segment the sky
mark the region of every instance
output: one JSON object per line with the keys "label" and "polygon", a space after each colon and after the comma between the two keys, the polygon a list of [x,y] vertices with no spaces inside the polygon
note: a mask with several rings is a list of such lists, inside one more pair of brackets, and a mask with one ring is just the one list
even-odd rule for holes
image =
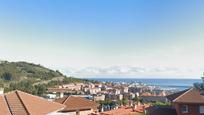
{"label": "sky", "polygon": [[43,65],[50,68],[59,70],[68,75],[73,75],[77,77],[104,76],[122,77],[125,76],[151,78],[200,78],[204,69],[204,20],[204,0],[114,0],[28,0],[0,0],[0,59],[11,61],[25,61]]}

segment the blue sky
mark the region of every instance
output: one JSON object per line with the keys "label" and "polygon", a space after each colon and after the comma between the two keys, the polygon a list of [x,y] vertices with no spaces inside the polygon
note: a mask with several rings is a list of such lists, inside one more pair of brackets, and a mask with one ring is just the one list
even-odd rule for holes
{"label": "blue sky", "polygon": [[24,0],[11,0],[9,1],[0,1],[0,56],[2,60],[17,61],[27,61],[41,64],[55,69],[59,69],[69,74],[70,72],[73,74],[77,73],[76,76],[101,75],[126,75],[155,77],[156,76],[167,76],[165,77],[177,76],[183,78],[195,76],[199,77],[204,68],[204,55],[202,50],[204,49],[204,32],[204,9],[203,5],[204,1],[200,0],[195,1],[193,0],[85,0],[33,0],[28,1]]}

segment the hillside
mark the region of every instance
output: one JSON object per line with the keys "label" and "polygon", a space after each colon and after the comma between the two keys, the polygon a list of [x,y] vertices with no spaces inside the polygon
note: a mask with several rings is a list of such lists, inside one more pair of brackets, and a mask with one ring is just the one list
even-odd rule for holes
{"label": "hillside", "polygon": [[55,71],[45,67],[31,63],[23,62],[16,62],[0,61],[0,87],[4,86],[5,92],[7,92],[13,90],[21,90],[30,93],[38,95],[41,95],[45,93],[47,88],[49,87],[53,87],[53,86],[62,84],[78,82],[94,82],[88,80],[75,78],[73,77],[68,77],[64,75],[57,70]]}
{"label": "hillside", "polygon": [[2,80],[9,81],[21,81],[26,79],[29,80],[34,80],[34,82],[42,80],[50,80],[57,77],[66,77],[63,74],[58,71],[56,71],[43,67],[43,66],[30,63],[24,62],[13,62],[1,61],[0,66],[0,75]]}

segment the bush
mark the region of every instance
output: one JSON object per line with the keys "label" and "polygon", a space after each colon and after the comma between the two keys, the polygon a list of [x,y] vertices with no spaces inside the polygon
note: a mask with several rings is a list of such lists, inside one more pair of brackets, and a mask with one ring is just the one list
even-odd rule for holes
{"label": "bush", "polygon": [[157,101],[151,104],[154,106],[158,106],[161,107],[170,106],[172,104],[168,102],[163,102]]}

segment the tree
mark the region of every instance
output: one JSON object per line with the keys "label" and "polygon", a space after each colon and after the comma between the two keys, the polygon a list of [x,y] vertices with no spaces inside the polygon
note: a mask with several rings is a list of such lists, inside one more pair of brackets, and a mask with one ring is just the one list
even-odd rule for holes
{"label": "tree", "polygon": [[29,93],[33,94],[37,94],[37,90],[36,89],[32,84],[30,81],[22,81],[18,83],[11,83],[10,86],[9,90],[19,90]]}
{"label": "tree", "polygon": [[2,76],[0,77],[4,80],[8,80],[8,81],[12,80],[13,77],[11,73],[7,72],[4,72]]}
{"label": "tree", "polygon": [[37,91],[37,95],[42,96],[44,93],[45,95],[45,93],[47,89],[47,87],[43,84],[41,85],[36,85],[35,88]]}
{"label": "tree", "polygon": [[123,99],[122,101],[123,105],[127,105],[128,103],[128,99]]}
{"label": "tree", "polygon": [[119,105],[123,105],[123,101],[121,100],[117,100],[117,104]]}
{"label": "tree", "polygon": [[204,90],[204,77],[201,77],[202,81],[201,83],[196,82],[198,83],[194,83],[194,88],[198,89],[199,90]]}
{"label": "tree", "polygon": [[4,84],[2,79],[0,79],[0,88],[4,88]]}
{"label": "tree", "polygon": [[132,99],[134,103],[138,104],[140,102],[140,98],[136,96],[137,97],[135,97]]}

